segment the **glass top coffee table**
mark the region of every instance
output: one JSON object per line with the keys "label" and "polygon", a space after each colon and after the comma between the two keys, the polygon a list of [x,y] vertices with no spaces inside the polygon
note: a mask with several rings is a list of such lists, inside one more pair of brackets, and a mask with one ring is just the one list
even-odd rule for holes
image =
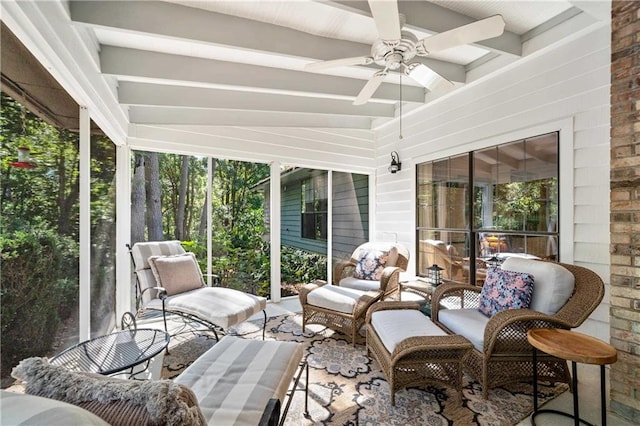
{"label": "glass top coffee table", "polygon": [[53,365],[59,365],[73,371],[98,373],[104,375],[109,375],[129,370],[133,375],[133,367],[149,361],[167,347],[170,338],[168,333],[161,330],[144,329],[124,330],[85,341],[73,346],[54,356],[49,362]]}

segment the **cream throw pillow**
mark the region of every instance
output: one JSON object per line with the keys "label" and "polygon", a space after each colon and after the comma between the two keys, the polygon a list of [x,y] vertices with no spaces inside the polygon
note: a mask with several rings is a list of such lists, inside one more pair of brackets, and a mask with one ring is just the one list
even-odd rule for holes
{"label": "cream throw pillow", "polygon": [[149,257],[148,261],[158,286],[165,288],[169,296],[181,293],[202,287],[204,283],[201,271],[193,253],[188,252],[180,255],[162,256],[153,256]]}

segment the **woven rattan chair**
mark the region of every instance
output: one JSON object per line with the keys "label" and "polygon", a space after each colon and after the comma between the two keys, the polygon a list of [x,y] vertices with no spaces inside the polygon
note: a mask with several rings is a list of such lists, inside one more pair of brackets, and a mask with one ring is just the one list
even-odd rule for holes
{"label": "woven rattan chair", "polygon": [[[409,251],[403,246],[396,243],[370,242],[358,246],[348,261],[339,262],[334,269],[333,285],[320,281],[305,285],[298,291],[303,313],[303,330],[307,324],[320,324],[350,336],[354,346],[358,332],[364,323],[367,310],[372,304],[397,292],[399,285],[400,272],[405,271],[409,260]],[[380,279],[361,279],[354,276],[358,263],[370,255],[374,257],[382,255],[388,261],[383,265],[377,264]]]}
{"label": "woven rattan chair", "polygon": [[[349,260],[338,262],[334,268],[333,279],[333,285],[367,291],[384,289],[384,293],[383,298],[386,298],[398,291],[400,272],[405,272],[409,261],[409,252],[406,247],[398,243],[372,242],[368,242],[357,247]],[[378,251],[391,253],[385,267],[380,280],[373,280],[359,279],[355,277],[356,267],[363,256]]]}
{"label": "woven rattan chair", "polygon": [[[586,268],[570,264],[556,263],[567,269],[575,277],[575,287],[567,302],[552,316],[529,309],[515,309],[501,311],[489,318],[484,330],[484,340],[482,352],[476,346],[465,360],[465,369],[483,386],[483,397],[487,398],[489,389],[506,384],[521,381],[533,381],[532,347],[527,340],[527,330],[534,328],[553,328],[570,329],[580,326],[601,302],[604,294],[604,285],[602,279],[594,272]],[[467,285],[451,283],[438,286],[432,297],[432,321],[451,333],[439,320],[443,309],[473,309],[479,306],[481,288]],[[540,353],[538,357],[538,378],[571,384],[567,361]]]}

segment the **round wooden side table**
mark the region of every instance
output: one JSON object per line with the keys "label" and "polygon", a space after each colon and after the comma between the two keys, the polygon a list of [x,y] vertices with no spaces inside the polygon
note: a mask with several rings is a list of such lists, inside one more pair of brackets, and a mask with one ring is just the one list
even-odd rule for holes
{"label": "round wooden side table", "polygon": [[[578,383],[577,376],[577,363],[600,365],[601,417],[603,426],[606,426],[605,370],[605,365],[612,364],[617,361],[617,352],[614,347],[596,338],[578,332],[562,329],[552,329],[541,328],[528,330],[527,336],[529,343],[533,346],[534,400],[534,409],[530,422],[535,426],[535,416],[543,412],[559,414],[573,419],[576,426],[581,423],[594,426],[579,417]],[[538,350],[565,360],[572,361],[573,415],[552,409],[538,410],[537,391],[537,354]]]}

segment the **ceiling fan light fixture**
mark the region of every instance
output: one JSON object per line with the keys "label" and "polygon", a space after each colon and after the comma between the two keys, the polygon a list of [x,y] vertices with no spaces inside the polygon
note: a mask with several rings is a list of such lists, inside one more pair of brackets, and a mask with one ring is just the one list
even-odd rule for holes
{"label": "ceiling fan light fixture", "polygon": [[431,89],[441,78],[437,73],[433,71],[429,68],[419,63],[413,63],[406,66],[405,70],[405,74],[411,78],[415,81],[427,88]]}

